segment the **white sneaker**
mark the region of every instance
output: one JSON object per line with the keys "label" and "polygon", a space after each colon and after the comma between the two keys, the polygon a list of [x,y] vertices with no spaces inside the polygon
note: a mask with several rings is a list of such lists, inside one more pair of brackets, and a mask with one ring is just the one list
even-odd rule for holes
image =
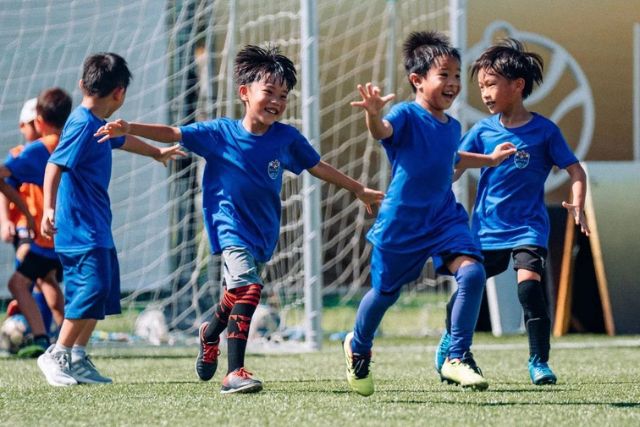
{"label": "white sneaker", "polygon": [[93,363],[87,355],[84,358],[71,363],[70,367],[72,375],[79,384],[108,384],[112,383],[112,379],[101,375],[98,371]]}
{"label": "white sneaker", "polygon": [[70,368],[70,354],[64,351],[53,352],[56,344],[53,344],[41,355],[37,358],[37,365],[43,373],[48,383],[53,386],[70,386],[78,384],[77,380],[72,376]]}

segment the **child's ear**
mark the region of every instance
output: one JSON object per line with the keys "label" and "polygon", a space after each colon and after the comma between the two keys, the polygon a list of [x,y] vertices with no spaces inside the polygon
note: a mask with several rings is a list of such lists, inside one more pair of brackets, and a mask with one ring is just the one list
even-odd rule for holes
{"label": "child's ear", "polygon": [[42,116],[41,115],[37,115],[34,121],[34,125],[35,129],[38,133],[42,133],[43,132],[43,128],[45,124],[45,122]]}
{"label": "child's ear", "polygon": [[518,78],[515,80],[516,88],[518,91],[523,92],[526,84],[524,78]]}
{"label": "child's ear", "polygon": [[244,102],[248,101],[248,86],[246,85],[239,85],[238,90],[239,95],[240,99]]}
{"label": "child's ear", "polygon": [[421,76],[416,73],[411,73],[408,77],[409,81],[416,89],[417,90],[423,80]]}
{"label": "child's ear", "polygon": [[126,93],[126,89],[122,87],[118,87],[113,90],[113,96],[114,100],[118,101],[118,102],[122,100]]}

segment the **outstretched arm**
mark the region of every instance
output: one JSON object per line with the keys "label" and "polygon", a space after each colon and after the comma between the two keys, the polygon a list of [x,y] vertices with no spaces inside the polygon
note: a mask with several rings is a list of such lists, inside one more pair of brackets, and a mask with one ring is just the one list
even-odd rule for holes
{"label": "outstretched arm", "polygon": [[371,205],[379,205],[384,197],[384,193],[366,187],[357,181],[339,171],[324,161],[320,161],[316,166],[308,169],[309,173],[322,180],[338,186],[352,192],[358,199],[364,203],[369,214],[373,213]]}
{"label": "outstretched arm", "polygon": [[358,84],[357,88],[363,100],[361,101],[350,102],[351,106],[360,107],[366,110],[366,124],[372,137],[379,140],[389,138],[393,133],[393,129],[390,123],[382,118],[382,111],[385,105],[395,97],[395,94],[389,94],[385,96],[381,96],[379,87],[373,86],[369,81],[364,87]]}
{"label": "outstretched arm", "polygon": [[166,143],[173,143],[181,141],[181,133],[179,128],[165,125],[157,124],[129,123],[121,119],[119,119],[101,126],[96,132],[94,136],[103,136],[98,142],[102,143],[110,138],[126,135],[128,134],[142,137],[156,141]]}
{"label": "outstretched arm", "polygon": [[576,225],[580,225],[581,232],[588,236],[590,232],[584,213],[584,205],[587,185],[586,184],[586,174],[580,163],[575,163],[566,168],[566,170],[570,177],[571,183],[572,203],[562,202],[562,206],[572,214]]}
{"label": "outstretched arm", "polygon": [[60,166],[53,163],[47,163],[44,179],[43,188],[43,216],[41,224],[41,234],[45,237],[51,239],[56,232],[55,223],[55,213],[58,187],[61,179],[62,169]]}
{"label": "outstretched arm", "polygon": [[492,167],[498,166],[500,164],[508,157],[516,152],[515,146],[510,141],[497,145],[492,154],[488,155],[481,154],[463,151],[459,151],[460,160],[455,167],[457,171],[463,171],[469,168]]}
{"label": "outstretched arm", "polygon": [[126,151],[155,159],[157,161],[163,163],[166,167],[169,160],[174,160],[180,157],[186,156],[186,153],[180,150],[180,146],[176,145],[169,147],[160,148],[146,143],[135,136],[127,135],[124,143],[120,148]]}

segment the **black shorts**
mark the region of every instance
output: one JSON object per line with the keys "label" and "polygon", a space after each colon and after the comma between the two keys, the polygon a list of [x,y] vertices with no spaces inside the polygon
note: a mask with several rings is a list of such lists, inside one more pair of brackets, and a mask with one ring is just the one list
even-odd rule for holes
{"label": "black shorts", "polygon": [[42,279],[46,277],[52,270],[56,270],[56,278],[58,282],[62,282],[62,266],[58,258],[52,259],[29,251],[20,265],[17,269],[18,272],[34,281],[39,278]]}
{"label": "black shorts", "polygon": [[484,264],[487,278],[497,275],[503,272],[508,268],[509,262],[509,257],[512,256],[514,263],[514,270],[525,269],[536,273],[543,277],[544,275],[544,270],[547,253],[547,249],[537,246],[520,246],[512,249],[494,250],[481,251],[484,257]]}

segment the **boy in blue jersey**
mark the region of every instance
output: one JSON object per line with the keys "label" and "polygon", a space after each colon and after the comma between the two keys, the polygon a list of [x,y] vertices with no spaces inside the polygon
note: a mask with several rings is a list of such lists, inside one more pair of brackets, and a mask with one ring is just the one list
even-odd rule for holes
{"label": "boy in blue jersey", "polygon": [[212,321],[203,323],[199,328],[200,347],[196,362],[196,372],[201,380],[210,380],[216,372],[219,352],[219,336],[226,328],[228,337],[228,369],[221,388],[221,393],[256,392],[262,390],[262,382],[245,369],[244,359],[250,322],[260,298],[263,285],[261,271],[271,257],[279,236],[281,205],[280,194],[284,169],[299,174],[305,169],[318,178],[351,191],[370,209],[370,205],[379,203],[383,196],[381,192],[369,189],[324,162],[302,134],[293,127],[279,122],[287,106],[288,95],[297,82],[294,64],[274,48],[264,48],[248,45],[236,56],[234,76],[240,97],[245,106],[245,115],[240,121],[225,118],[178,127],[130,123],[120,120],[106,125],[100,132],[108,137],[128,133],[163,142],[180,141],[183,146],[206,159],[203,180],[203,198],[204,220],[213,253],[221,253],[224,263],[224,288],[220,302],[215,306]]}
{"label": "boy in blue jersey", "polygon": [[63,321],[64,299],[58,282],[61,278],[62,268],[53,247],[53,242],[41,235],[39,228],[43,210],[43,199],[42,188],[46,164],[51,153],[58,144],[61,131],[71,111],[72,99],[63,89],[53,88],[44,91],[37,97],[35,126],[42,137],[24,147],[18,155],[9,158],[5,164],[0,167],[0,177],[11,180],[17,188],[26,187],[28,206],[32,215],[36,218],[35,230],[28,249],[16,271],[9,280],[9,289],[16,300],[21,311],[28,321],[33,337],[33,344],[25,347],[18,352],[18,356],[27,357],[38,357],[49,347],[48,331],[43,317],[31,292],[32,283],[36,283],[47,303],[58,327]]}
{"label": "boy in blue jersey", "polygon": [[[563,202],[563,206],[570,211],[584,234],[590,234],[584,214],[586,179],[584,171],[562,135],[557,125],[539,114],[528,111],[522,102],[531,94],[534,85],[542,82],[543,61],[539,55],[526,51],[518,40],[508,39],[487,49],[472,65],[472,76],[477,76],[483,102],[493,115],[479,122],[464,136],[460,149],[477,153],[489,153],[498,144],[510,141],[517,149],[512,161],[506,161],[496,168],[488,168],[481,171],[476,200],[472,217],[472,230],[478,237],[482,248],[487,276],[491,277],[506,270],[512,256],[517,277],[518,297],[522,306],[529,340],[529,374],[534,385],[555,384],[556,377],[548,365],[550,345],[550,321],[542,282],[549,235],[549,220],[544,201],[544,183],[554,165],[567,171],[571,181],[572,203]],[[446,349],[448,337],[446,331],[440,346]],[[451,312],[451,302],[447,310]]]}
{"label": "boy in blue jersey", "polygon": [[179,146],[158,149],[134,137],[116,138],[109,144],[99,144],[94,134],[106,122],[105,119],[122,106],[131,77],[126,61],[116,53],[100,53],[90,56],[84,61],[82,79],[79,84],[83,94],[82,103],[70,115],[63,129],[58,146],[49,158],[44,177],[44,208],[41,231],[44,236],[52,237],[55,233],[55,248],[63,268],[65,283],[65,314],[57,342],[38,358],[38,364],[49,384],[56,386],[69,386],[81,383],[94,384],[112,383],[111,379],[101,375],[86,354],[86,346],[98,320],[108,315],[120,313],[120,286],[118,262],[111,231],[111,214],[108,190],[112,166],[112,149],[116,148],[151,157],[163,163],[180,153]]}
{"label": "boy in blue jersey", "polygon": [[453,312],[452,344],[442,374],[443,380],[478,389],[486,389],[488,385],[469,351],[480,307],[485,278],[481,254],[469,230],[468,217],[463,207],[456,202],[452,189],[454,160],[466,167],[494,166],[513,152],[510,144],[500,145],[492,155],[457,153],[461,130],[459,122],[445,113],[460,91],[460,55],[444,36],[436,32],[417,32],[411,34],[403,45],[405,69],[416,100],[398,104],[383,118],[381,114],[384,106],[394,95],[381,96],[380,89],[369,84],[358,87],[362,100],[350,104],[365,109],[367,126],[372,136],[380,140],[392,165],[392,179],[376,221],[367,236],[372,245],[371,270],[372,289],[363,297],[357,312],[354,331],[347,335],[343,344],[347,368],[347,379],[352,389],[366,397],[375,391],[370,369],[371,351],[374,335],[387,309],[398,299],[402,286],[418,278],[427,258],[434,257],[444,269],[456,276],[459,289]]}

